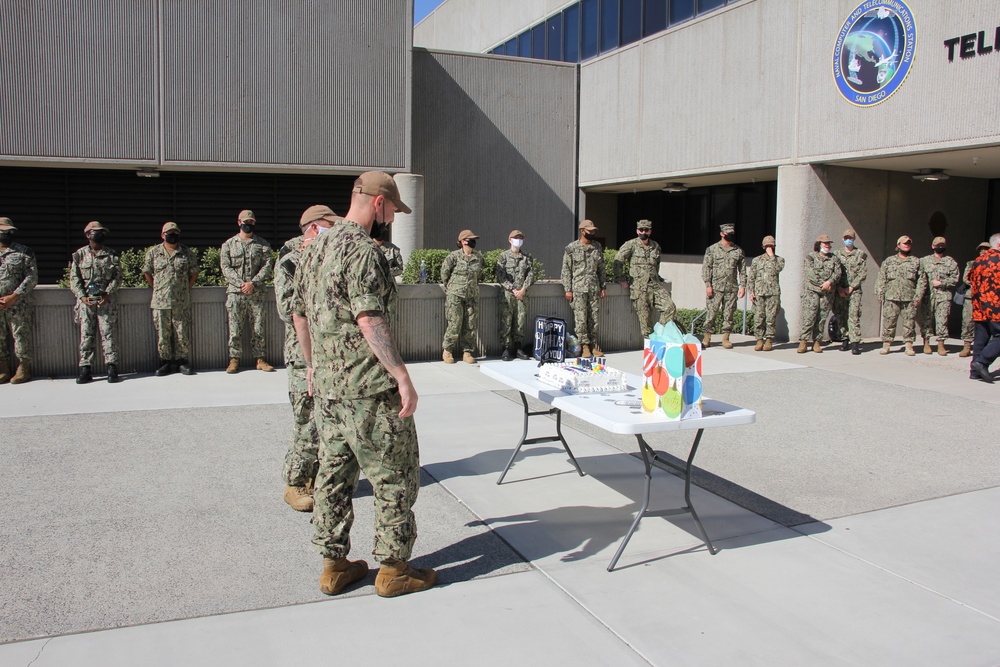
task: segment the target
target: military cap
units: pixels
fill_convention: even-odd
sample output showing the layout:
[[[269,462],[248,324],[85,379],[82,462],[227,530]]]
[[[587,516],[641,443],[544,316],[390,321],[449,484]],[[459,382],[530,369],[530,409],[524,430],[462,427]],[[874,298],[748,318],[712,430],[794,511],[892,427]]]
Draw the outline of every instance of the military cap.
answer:
[[[981,249],[989,249],[992,247],[989,243],[985,241],[980,243],[977,247],[977,251]]]
[[[583,230],[594,230],[598,229],[591,220],[584,220],[578,225],[578,229]]]
[[[762,247],[772,246],[776,245],[775,237],[770,235],[764,237],[762,243]]]
[[[724,234],[735,233],[735,225],[727,223],[720,225],[720,232]]]
[[[832,243],[832,241],[829,235],[827,234],[822,234],[817,237],[817,242],[826,243]]]
[[[239,214],[238,219],[240,223],[246,222],[247,221],[256,222],[254,214],[252,210],[242,210]]]
[[[905,243],[912,243],[912,241],[910,237],[906,235],[901,235],[897,240],[897,246],[902,244]]]
[[[380,171],[369,171],[361,174],[354,182],[353,191],[372,196],[383,196],[391,201],[399,213],[410,214],[411,210],[401,199],[397,185],[390,174]]]
[[[106,233],[110,233],[110,231],[99,222],[95,220],[88,223],[85,227],[84,232],[87,233],[91,231],[100,230]]]
[[[332,221],[338,218],[331,208],[325,205],[313,205],[306,209],[300,217],[300,228],[304,227],[312,222],[322,218],[328,219]]]
[[[9,230],[17,231],[17,228],[13,224],[12,220],[8,217],[0,217],[0,231],[4,231]]]
[[[636,230],[648,229],[652,229],[652,222],[647,219],[642,219],[636,222]]]
[[[171,222],[167,221],[163,226],[161,230],[161,234],[171,231],[175,231],[179,233],[181,232],[181,228],[175,222]]]
[[[944,245],[947,243],[945,237],[941,236],[938,236],[933,239],[932,243],[932,247],[935,246],[940,245],[938,244]]]
[[[460,243],[465,240],[472,239],[476,239],[480,238],[470,230],[466,229],[461,231],[458,237],[458,242]]]
[[[843,233],[842,238],[847,238],[856,239],[856,234],[853,230],[849,229],[846,229]]]
[[[508,238],[521,238],[521,239],[525,238],[525,235],[519,230],[515,229],[509,234]]]

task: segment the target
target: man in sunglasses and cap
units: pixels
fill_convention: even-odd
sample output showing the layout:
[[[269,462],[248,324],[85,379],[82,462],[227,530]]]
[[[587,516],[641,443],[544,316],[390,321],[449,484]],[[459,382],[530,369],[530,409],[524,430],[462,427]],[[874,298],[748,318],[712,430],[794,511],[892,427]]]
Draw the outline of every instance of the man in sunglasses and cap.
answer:
[[[450,253],[443,261],[441,267],[441,279],[446,293],[445,308],[446,327],[442,345],[443,350],[442,358],[445,363],[455,363],[453,349],[461,348],[463,361],[469,364],[476,364],[474,353],[478,320],[480,291],[479,286],[484,265],[483,255],[475,249],[478,236],[466,228],[459,233],[457,243],[458,249]]]
[[[937,336],[937,353],[942,356],[948,355],[945,343],[948,337],[948,321],[955,289],[960,279],[960,270],[956,260],[947,255],[947,243],[944,236],[934,237],[932,244],[933,253],[920,259],[920,274],[916,289],[915,300],[922,305],[917,307],[924,345],[923,350],[924,354],[932,354],[930,339],[933,334]]]
[[[584,220],[579,225],[579,239],[567,245],[564,250],[561,277],[566,299],[570,302],[573,313],[574,332],[581,345],[581,357],[602,356],[603,354],[598,344],[597,335],[599,324],[599,302],[605,297],[606,275],[602,246],[596,239],[598,229],[591,220]]]
[[[271,247],[267,241],[254,233],[255,216],[252,210],[242,210],[238,216],[239,232],[222,244],[220,251],[220,267],[227,286],[226,305],[229,335],[228,346],[230,360],[226,372],[232,374],[238,373],[242,347],[243,331],[247,321],[251,323],[251,346],[257,370],[273,373],[274,369],[265,359],[266,348],[265,327],[265,287],[272,274],[272,262]]]
[[[180,243],[181,228],[174,222],[166,222],[161,229],[162,243],[148,249],[144,257],[143,274],[152,291],[150,306],[157,336],[160,365],[154,373],[159,377],[170,375],[175,369],[185,375],[190,375],[194,373],[190,363],[191,353],[191,291],[199,272],[198,254],[187,246]]]
[[[915,338],[915,326],[914,317],[916,309],[915,299],[917,282],[919,278],[919,260],[911,255],[912,240],[908,235],[904,235],[898,238],[896,246],[897,254],[887,257],[881,265],[875,288],[876,297],[881,304],[882,310],[882,338],[883,344],[880,354],[889,354],[892,342],[895,336],[898,320],[902,321],[902,331],[906,356],[915,356],[913,345]]]
[[[116,295],[122,280],[119,252],[104,246],[104,240],[110,231],[98,221],[90,221],[84,231],[88,244],[73,253],[70,275],[70,289],[77,298],[75,317],[80,327],[79,372],[77,383],[82,384],[92,381],[92,367],[95,349],[95,336],[99,333],[108,375],[107,380],[111,383],[119,382],[117,348],[115,340],[115,326],[117,319]]]

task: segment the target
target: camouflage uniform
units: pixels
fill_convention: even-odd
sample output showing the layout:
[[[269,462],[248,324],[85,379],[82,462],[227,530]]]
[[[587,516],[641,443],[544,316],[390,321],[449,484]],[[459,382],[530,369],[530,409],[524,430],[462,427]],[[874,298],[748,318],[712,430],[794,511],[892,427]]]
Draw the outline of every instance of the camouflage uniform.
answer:
[[[472,354],[475,349],[480,295],[479,283],[484,265],[483,255],[474,249],[468,257],[460,248],[447,255],[441,266],[441,278],[445,288],[446,297],[445,304],[446,329],[442,345],[443,350],[451,350],[458,346],[465,352]]]
[[[267,241],[255,234],[246,243],[236,234],[223,244],[220,251],[220,264],[223,276],[227,283],[227,293],[226,306],[228,318],[229,339],[228,346],[230,358],[237,358],[241,355],[243,328],[248,318],[252,323],[251,347],[255,359],[266,355],[266,345],[264,321],[265,303],[264,288],[272,273],[271,249]],[[251,295],[242,294],[241,285],[246,282],[253,282],[255,289]]]
[[[319,436],[314,418],[314,398],[308,394],[308,375],[307,366],[297,337],[292,318],[296,270],[300,262],[305,237],[301,235],[286,242],[280,250],[274,269],[274,288],[278,315],[285,325],[284,360],[288,381],[288,394],[293,413],[293,428],[292,437],[284,462],[283,477],[287,486],[304,487],[312,483],[315,478],[318,467]]]
[[[17,243],[12,243],[9,247],[0,251],[0,296],[17,294],[19,299],[12,307],[0,311],[0,361],[9,362],[9,353],[6,332],[10,330],[14,343],[14,353],[21,364],[30,365],[32,360],[31,351],[32,313],[33,315],[31,292],[38,282],[38,273],[36,259],[32,249]]]
[[[673,319],[676,309],[671,297],[659,273],[661,249],[658,243],[650,238],[647,245],[636,237],[625,242],[617,252],[613,263],[616,283],[624,280],[623,273],[624,262],[629,262],[629,275],[630,297],[637,316],[643,337],[647,338],[653,331],[651,321],[651,308],[660,312],[659,322],[664,325]]]
[[[501,349],[521,348],[524,342],[527,319],[527,297],[519,301],[512,291],[529,287],[534,283],[533,266],[533,259],[530,254],[522,252],[514,253],[510,248],[500,254],[496,267],[496,281],[503,289],[503,294],[500,300],[500,327]]]
[[[904,341],[912,343],[915,339],[915,326],[914,319],[915,307],[913,303],[919,274],[919,260],[915,257],[900,258],[897,253],[883,260],[875,286],[876,297],[882,304],[882,339],[884,343],[892,342],[895,336],[898,318],[902,317],[902,334]]]
[[[737,304],[739,287],[746,285],[746,275],[745,256],[742,249],[734,244],[727,248],[720,241],[708,247],[704,255],[702,275],[706,287],[712,287],[713,295],[706,303],[707,312],[703,330],[706,335],[715,334],[715,319],[721,307],[723,315],[722,333],[732,333],[733,319]]]
[[[825,254],[815,251],[808,254],[804,261],[804,281],[801,299],[802,321],[800,341],[816,342],[822,339],[822,323],[832,307],[832,292],[822,292],[822,285],[828,281],[832,283],[832,289],[836,288],[841,278],[841,264],[834,254]]]
[[[752,259],[748,274],[749,291],[753,294],[754,330],[757,339],[774,339],[776,331],[776,320],[780,305],[780,290],[779,275],[785,265],[785,259],[777,255],[769,256],[766,252]]]
[[[293,312],[306,316],[312,337],[313,381],[320,446],[313,518],[314,542],[321,554],[332,559],[346,557],[350,551],[350,531],[354,517],[352,499],[361,471],[373,485],[376,523],[374,552],[378,560],[409,558],[416,535],[416,524],[412,510],[419,488],[419,457],[417,436],[413,418],[399,419],[402,402],[395,380],[373,354],[356,320],[362,312],[385,312],[396,289],[384,256],[361,226],[342,219],[311,243],[302,254],[295,283]]]
[[[961,338],[963,342],[972,343],[974,339],[974,326],[972,318],[972,300],[970,292],[967,290],[964,296],[962,312],[962,321]],[[962,276],[962,281],[969,286],[969,274],[974,260],[969,260],[965,266]]]
[[[158,353],[161,360],[189,360],[191,345],[191,279],[198,275],[199,265],[196,252],[181,243],[172,254],[163,243],[148,249],[145,255],[142,272],[153,277],[152,295],[150,305],[158,342]]]
[[[596,241],[591,241],[589,245],[577,240],[565,246],[561,274],[561,282],[566,292],[572,292],[573,298],[571,305],[574,317],[574,332],[581,345],[596,346],[599,321],[600,292],[606,288],[606,273],[603,254],[603,247]]]
[[[384,241],[380,248],[387,260],[391,274],[394,278],[402,275],[404,269],[404,265],[400,249],[389,241]]]
[[[117,251],[105,246],[95,253],[88,244],[73,253],[70,277],[70,289],[78,300],[75,307],[75,319],[80,325],[79,366],[92,366],[95,347],[95,334],[99,332],[105,363],[118,365],[114,330],[117,319],[117,306],[115,297],[121,282],[120,256]],[[80,300],[88,296],[88,288],[92,286],[91,292],[96,291],[107,295],[107,302],[103,305],[88,305]]]
[[[850,252],[843,249],[837,251],[836,256],[841,265],[841,278],[839,282],[839,288],[854,288],[854,292],[842,297],[835,291],[833,302],[841,340],[857,343],[861,343],[862,286],[867,277],[867,265],[868,255],[863,251],[857,248]]]
[[[933,333],[941,343],[948,339],[948,320],[955,288],[959,281],[959,268],[956,260],[949,256],[938,257],[933,253],[920,259],[920,273],[914,299],[921,302],[918,313],[923,339],[929,339]],[[932,280],[940,280],[941,286],[932,286]],[[924,297],[929,291],[929,296],[925,301]]]

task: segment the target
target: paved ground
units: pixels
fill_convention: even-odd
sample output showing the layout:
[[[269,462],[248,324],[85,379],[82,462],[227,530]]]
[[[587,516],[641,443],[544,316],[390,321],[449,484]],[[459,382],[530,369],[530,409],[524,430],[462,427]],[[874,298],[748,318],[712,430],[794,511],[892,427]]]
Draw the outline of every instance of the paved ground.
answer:
[[[371,581],[331,600],[318,592],[319,558],[311,548],[308,516],[292,512],[281,500],[280,468],[291,419],[282,373],[203,373],[193,377],[128,377],[119,385],[76,386],[70,379],[0,387],[0,471],[0,665],[282,665],[312,660],[449,665],[570,664],[749,665],[1000,665],[1000,419],[1000,388],[968,380],[966,359],[944,357],[843,353],[795,354],[793,345],[762,355],[744,338],[735,350],[706,351],[706,394],[757,411],[756,425],[705,432],[692,500],[721,553],[710,557],[687,516],[644,520],[613,574],[604,571],[637,509],[642,486],[634,439],[612,435],[566,417],[565,432],[586,476],[577,475],[560,449],[538,444],[522,454],[501,487],[494,483],[520,433],[521,407],[516,395],[465,364],[422,363],[410,366],[421,396],[417,419],[423,467],[416,565],[439,568],[442,585],[429,592],[388,601],[374,595]],[[361,482],[352,557],[368,557],[372,540],[371,488]],[[682,498],[683,484],[671,474],[656,474],[652,506],[675,506]],[[690,434],[649,437],[655,448],[685,456]],[[637,372],[639,354],[611,354],[613,366]]]

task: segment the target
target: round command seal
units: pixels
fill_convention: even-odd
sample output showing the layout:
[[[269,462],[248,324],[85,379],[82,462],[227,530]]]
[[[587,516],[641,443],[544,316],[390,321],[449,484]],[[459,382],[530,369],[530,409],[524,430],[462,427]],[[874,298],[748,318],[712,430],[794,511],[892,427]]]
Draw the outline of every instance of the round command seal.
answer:
[[[901,86],[911,67],[917,40],[915,21],[909,8],[899,0],[868,0],[857,7],[845,22],[838,36],[833,52],[833,75],[839,91],[847,101],[858,106],[873,106],[886,100]]]

